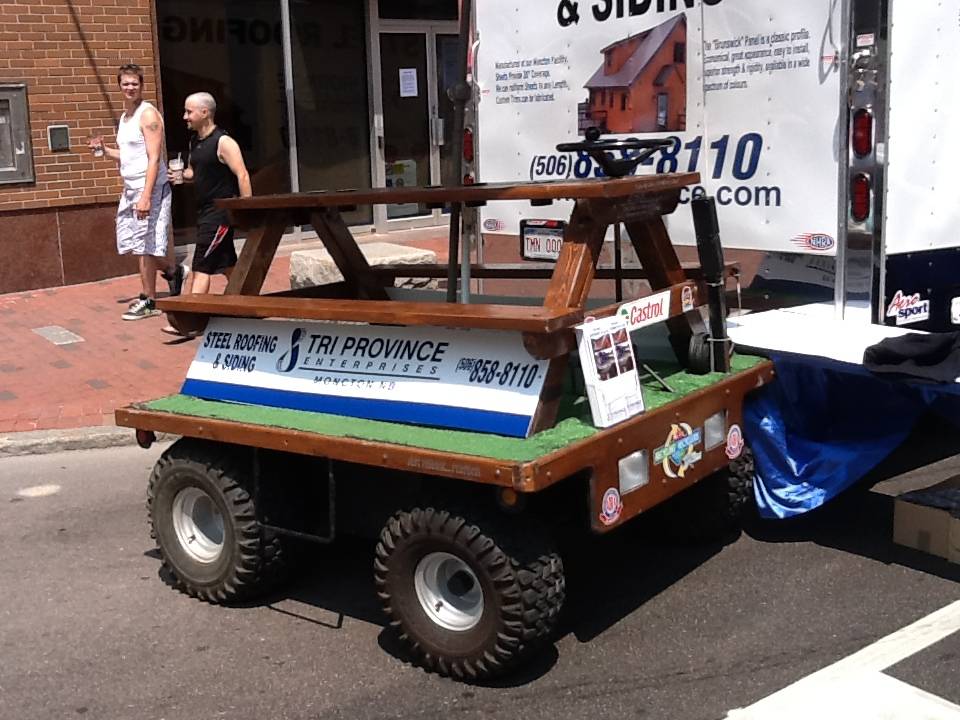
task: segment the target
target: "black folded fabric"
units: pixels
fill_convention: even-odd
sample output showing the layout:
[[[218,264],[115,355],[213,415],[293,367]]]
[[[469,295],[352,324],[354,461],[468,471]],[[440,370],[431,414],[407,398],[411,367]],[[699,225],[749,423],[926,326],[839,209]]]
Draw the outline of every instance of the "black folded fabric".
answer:
[[[945,487],[940,485],[930,488],[917,490],[902,494],[898,498],[912,503],[945,510],[950,513],[952,517],[960,518],[960,486],[954,487]]]
[[[929,382],[944,383],[954,383],[960,375],[960,331],[946,333],[914,333],[886,339],[864,350],[863,365],[872,372],[888,376],[897,376]]]

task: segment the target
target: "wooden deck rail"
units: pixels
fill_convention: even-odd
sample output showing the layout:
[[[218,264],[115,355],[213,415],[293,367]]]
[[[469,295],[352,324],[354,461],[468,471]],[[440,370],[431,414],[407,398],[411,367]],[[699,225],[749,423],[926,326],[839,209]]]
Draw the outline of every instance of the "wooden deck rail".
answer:
[[[283,318],[359,322],[367,323],[509,330],[534,333],[550,333],[569,328],[583,321],[583,311],[578,308],[546,308],[538,306],[414,302],[335,299],[306,299],[289,297],[255,296],[189,295],[158,300],[156,305],[164,311],[197,315],[251,318]]]

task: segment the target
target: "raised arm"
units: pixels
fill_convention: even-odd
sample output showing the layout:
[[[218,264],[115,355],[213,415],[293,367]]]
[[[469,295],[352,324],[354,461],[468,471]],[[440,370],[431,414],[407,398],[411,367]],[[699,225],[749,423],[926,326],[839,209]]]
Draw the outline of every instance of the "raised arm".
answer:
[[[102,135],[97,135],[90,138],[88,144],[92,151],[97,148],[102,149],[106,157],[112,160],[119,162],[120,158],[120,153],[119,148],[112,148],[107,146],[104,142]]]

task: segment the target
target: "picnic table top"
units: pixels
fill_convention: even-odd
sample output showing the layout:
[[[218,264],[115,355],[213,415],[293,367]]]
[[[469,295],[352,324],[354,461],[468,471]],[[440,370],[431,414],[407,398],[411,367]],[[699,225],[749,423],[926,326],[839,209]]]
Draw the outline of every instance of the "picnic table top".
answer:
[[[511,182],[450,186],[402,187],[303,192],[223,199],[216,202],[219,207],[235,211],[270,210],[339,207],[363,205],[420,203],[433,204],[460,202],[467,204],[498,200],[614,199],[641,194],[651,194],[676,190],[699,182],[699,173],[676,173],[672,174],[646,175],[611,179],[569,180],[545,182]]]

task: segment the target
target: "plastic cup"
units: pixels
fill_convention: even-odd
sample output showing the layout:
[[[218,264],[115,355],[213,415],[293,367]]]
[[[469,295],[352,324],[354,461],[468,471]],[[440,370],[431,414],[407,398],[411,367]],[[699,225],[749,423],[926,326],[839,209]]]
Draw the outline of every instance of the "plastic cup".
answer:
[[[174,158],[169,161],[169,168],[171,171],[173,178],[173,185],[179,185],[183,183],[183,174],[184,164],[179,155],[177,158]]]

